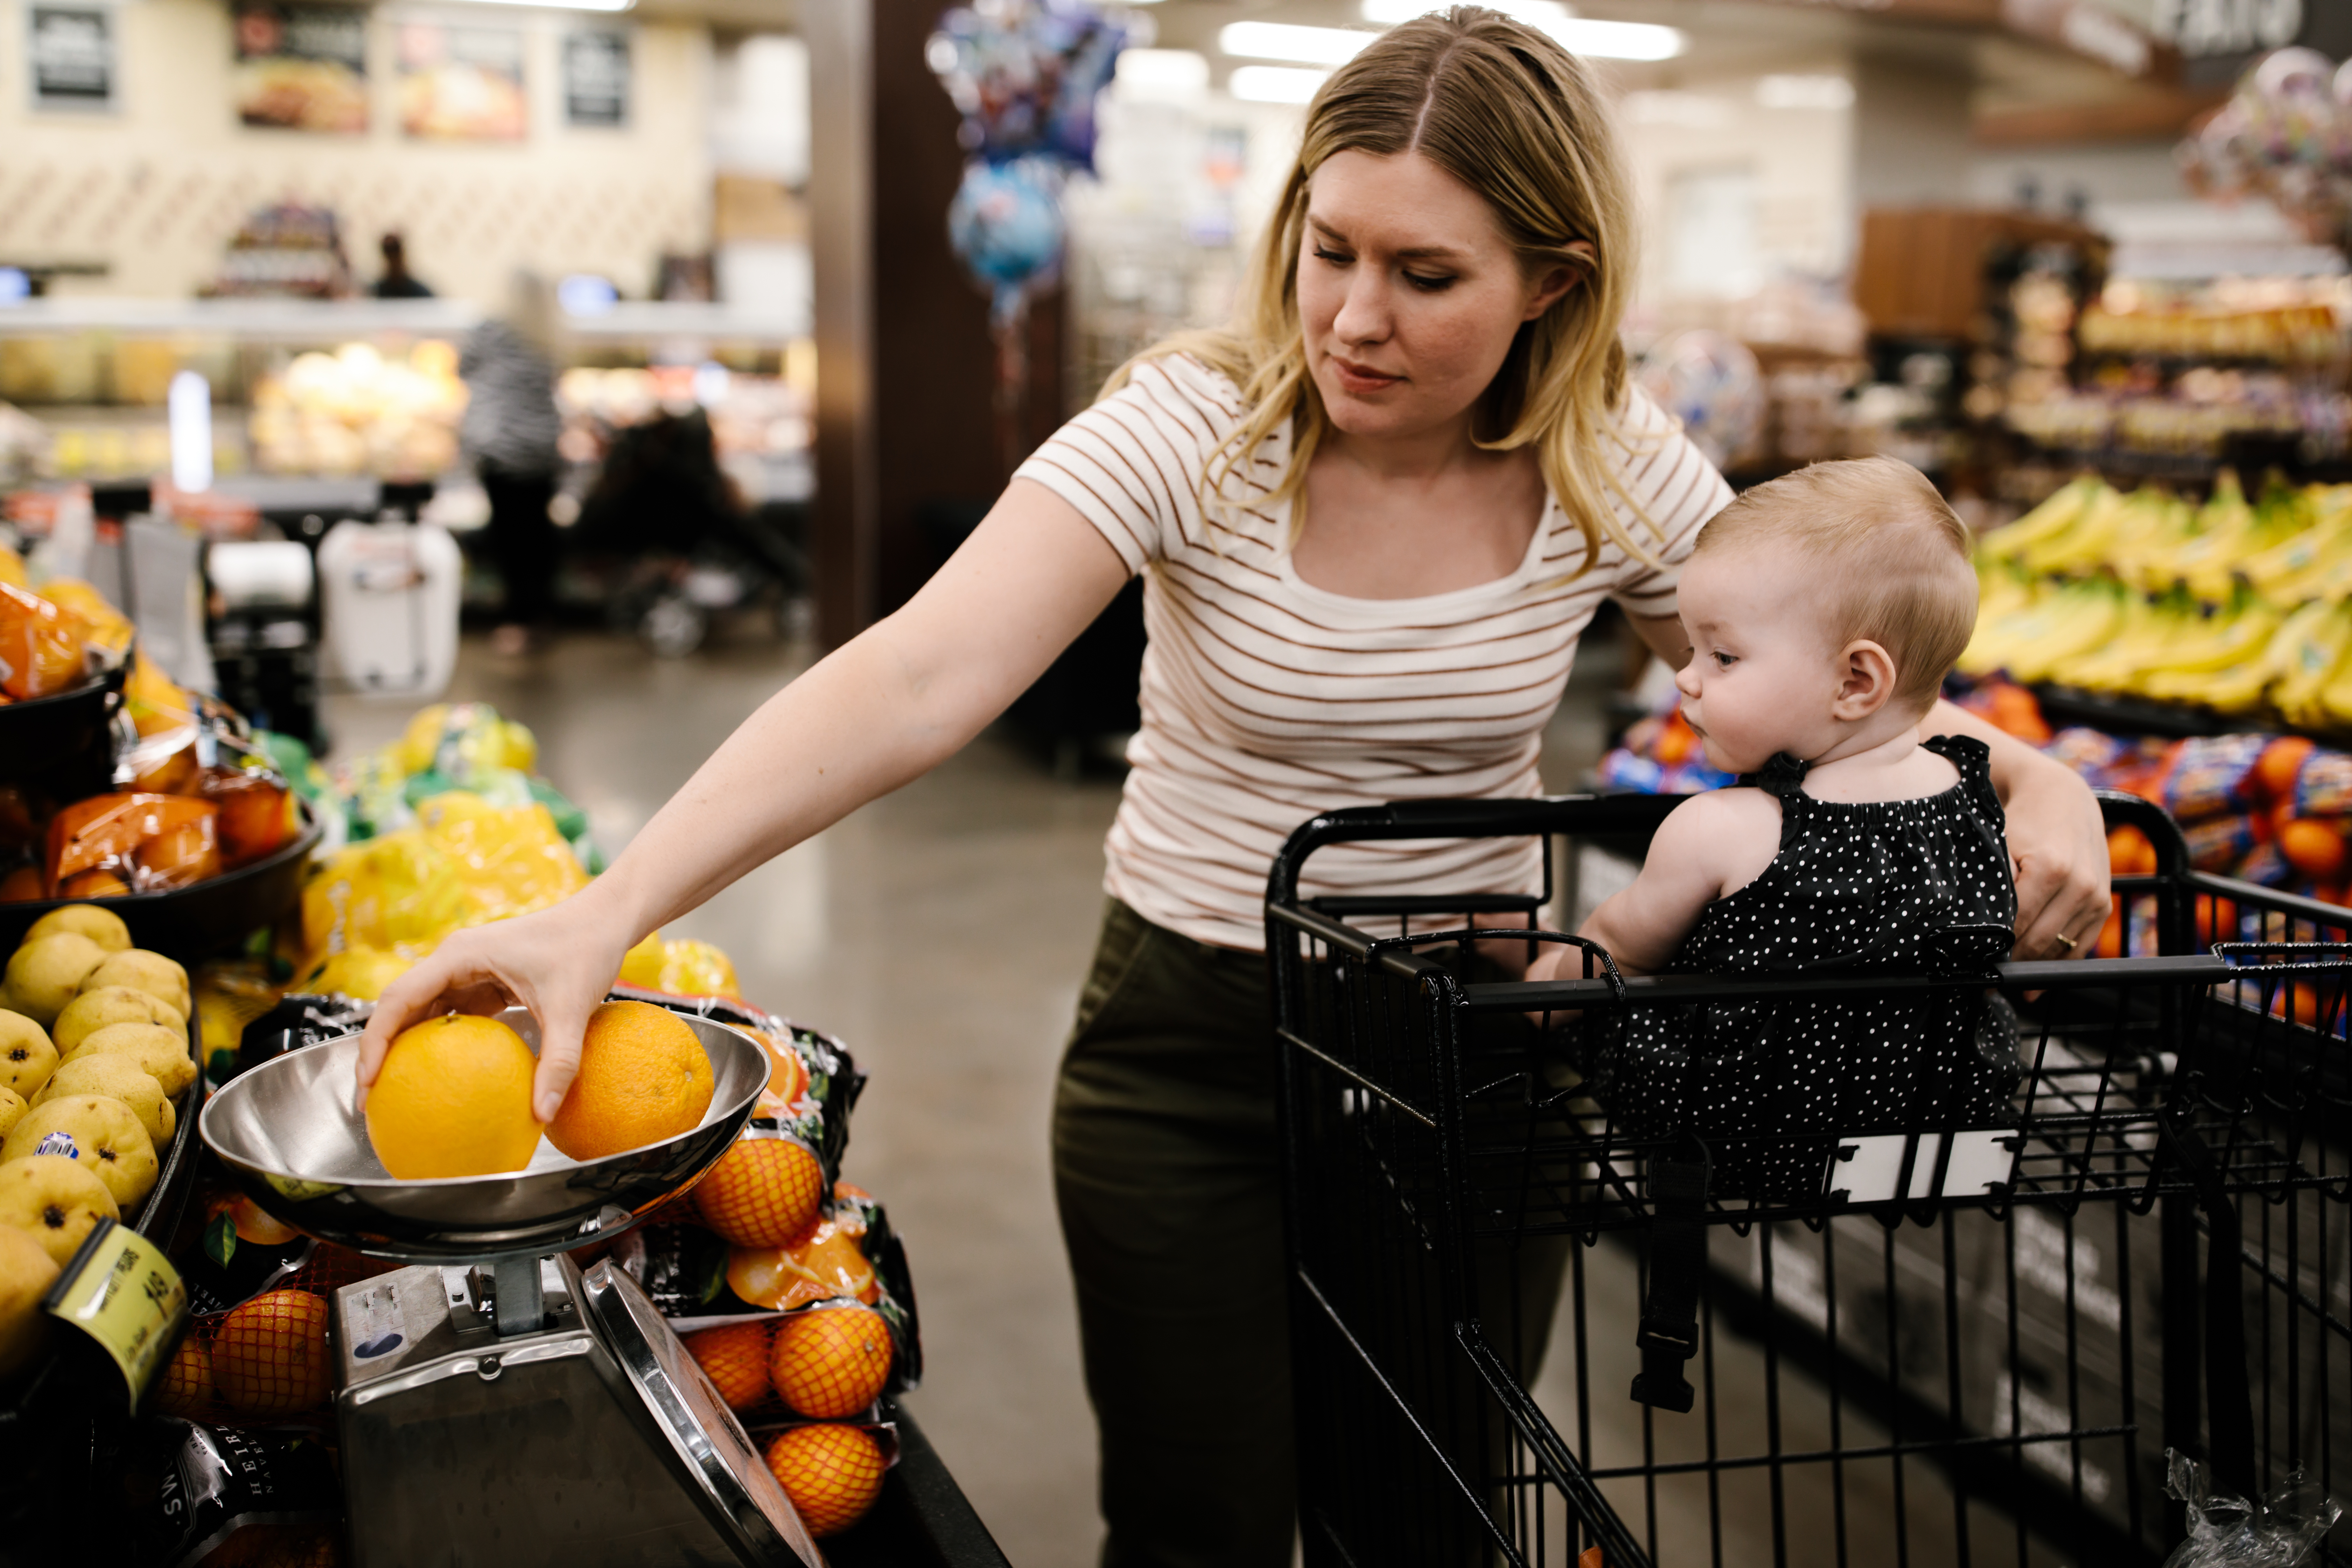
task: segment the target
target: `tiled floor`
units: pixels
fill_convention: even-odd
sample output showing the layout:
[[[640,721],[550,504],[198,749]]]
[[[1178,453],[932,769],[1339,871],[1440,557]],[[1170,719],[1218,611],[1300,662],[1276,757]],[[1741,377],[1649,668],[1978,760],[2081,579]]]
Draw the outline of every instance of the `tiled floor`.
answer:
[[[928,1375],[911,1405],[1011,1559],[1024,1568],[1081,1568],[1097,1554],[1091,1426],[1077,1368],[1074,1319],[1047,1170],[1046,1122],[1052,1076],[1100,913],[1100,840],[1118,803],[1115,781],[1059,781],[1012,741],[992,731],[938,771],[761,868],[671,930],[721,943],[752,999],[845,1038],[872,1079],[855,1120],[847,1173],[885,1200],[907,1241],[920,1297]],[[486,700],[538,732],[544,773],[585,808],[607,853],[617,851],[732,727],[803,666],[798,653],[764,637],[721,645],[683,662],[655,661],[631,642],[581,635],[522,659],[501,659],[468,638],[450,698]],[[1593,650],[1548,740],[1546,771],[1555,787],[1567,787],[1600,745],[1599,694],[1619,668],[1613,651]],[[391,739],[415,705],[341,699],[330,705],[339,755]]]

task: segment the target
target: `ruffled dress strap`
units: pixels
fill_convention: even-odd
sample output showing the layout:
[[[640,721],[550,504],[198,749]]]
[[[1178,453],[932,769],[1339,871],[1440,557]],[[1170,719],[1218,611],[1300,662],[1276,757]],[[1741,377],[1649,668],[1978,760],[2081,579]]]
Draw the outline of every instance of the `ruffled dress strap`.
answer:
[[[2005,816],[1990,772],[1990,745],[1976,737],[1964,735],[1939,735],[1927,738],[1922,742],[1923,748],[1950,762],[1958,773],[1970,803],[1997,827],[2005,827]]]

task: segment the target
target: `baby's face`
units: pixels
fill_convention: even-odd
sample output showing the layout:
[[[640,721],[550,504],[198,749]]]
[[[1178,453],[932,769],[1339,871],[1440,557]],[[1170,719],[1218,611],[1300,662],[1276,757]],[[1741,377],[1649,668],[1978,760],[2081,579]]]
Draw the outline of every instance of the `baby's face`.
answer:
[[[1734,774],[1757,772],[1778,751],[1808,759],[1834,743],[1839,734],[1831,711],[1842,678],[1838,647],[1832,644],[1818,566],[1763,550],[1735,549],[1696,557],[1685,569],[1679,592],[1680,617],[1692,644],[1692,658],[1676,677],[1684,715],[1702,739],[1709,764]]]

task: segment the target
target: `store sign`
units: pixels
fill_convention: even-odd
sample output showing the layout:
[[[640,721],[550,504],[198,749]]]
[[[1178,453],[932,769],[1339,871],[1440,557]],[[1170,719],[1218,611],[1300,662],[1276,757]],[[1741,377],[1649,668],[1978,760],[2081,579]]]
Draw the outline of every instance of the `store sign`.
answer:
[[[404,20],[397,27],[400,105],[403,132],[414,139],[449,141],[521,141],[528,134],[529,109],[524,79],[524,37],[517,29]]]
[[[366,12],[355,6],[282,4],[247,0],[234,11],[236,61],[234,94],[240,122],[248,126],[336,133],[362,132],[369,127],[369,108],[366,79]]]
[[[2174,49],[2101,0],[2002,0],[2001,22],[2009,30],[2058,46],[2133,79],[2172,79],[2178,78],[2179,59]]]
[[[110,5],[37,4],[27,6],[27,59],[33,108],[39,110],[109,110],[114,108],[118,76],[114,13]]]
[[[562,43],[565,124],[575,127],[625,128],[628,121],[631,68],[629,36],[625,31],[584,30],[569,33]]]

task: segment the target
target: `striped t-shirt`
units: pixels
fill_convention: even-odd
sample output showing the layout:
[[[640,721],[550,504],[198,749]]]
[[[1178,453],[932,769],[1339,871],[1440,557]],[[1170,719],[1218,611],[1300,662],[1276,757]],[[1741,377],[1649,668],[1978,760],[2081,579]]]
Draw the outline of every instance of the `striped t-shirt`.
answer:
[[[1518,570],[1505,578],[1432,596],[1377,600],[1341,596],[1302,581],[1288,552],[1288,505],[1225,510],[1213,531],[1199,500],[1204,468],[1245,412],[1235,384],[1187,356],[1145,363],[1127,385],[1070,421],[1017,470],[1076,507],[1136,572],[1147,572],[1139,730],[1127,750],[1131,769],[1107,846],[1106,889],[1153,922],[1209,943],[1262,948],[1264,895],[1270,864],[1289,832],[1312,816],[1339,807],[1439,797],[1522,797],[1538,794],[1540,734],[1561,696],[1579,637],[1604,595],[1642,616],[1674,613],[1677,568],[1650,568],[1607,542],[1588,571],[1583,535],[1551,498]],[[1305,893],[1530,891],[1540,883],[1538,850],[1529,840],[1395,842],[1325,847],[1307,862]],[[1664,537],[1618,509],[1628,531],[1670,564],[1686,559],[1700,526],[1731,498],[1726,483],[1667,416],[1638,390],[1630,392],[1621,478]],[[1270,494],[1290,458],[1286,428],[1266,440],[1247,468],[1255,495]]]

